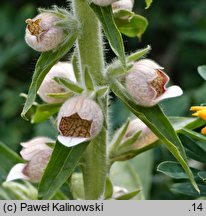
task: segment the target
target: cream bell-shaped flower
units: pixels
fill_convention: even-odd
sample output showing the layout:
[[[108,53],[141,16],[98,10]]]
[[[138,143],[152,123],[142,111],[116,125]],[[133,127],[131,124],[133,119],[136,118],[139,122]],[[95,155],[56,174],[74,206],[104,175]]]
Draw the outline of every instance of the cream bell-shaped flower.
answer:
[[[103,114],[98,104],[94,101],[88,98],[81,96],[77,96],[67,100],[62,106],[58,114],[57,123],[57,127],[60,133],[58,139],[64,146],[70,147],[81,143],[85,141],[90,140],[96,136],[100,131],[102,127],[103,123]]]
[[[24,179],[29,180],[33,182],[39,182],[48,163],[51,155],[52,153],[52,148],[51,148],[45,143],[54,143],[54,141],[53,140],[46,137],[38,137],[26,142],[20,144],[24,147],[20,153],[22,157],[25,161],[28,161],[25,163],[19,163],[14,166],[10,171],[7,177],[6,181],[11,181],[17,179]]]
[[[125,188],[117,186],[114,186],[113,189],[113,193],[112,198],[115,199],[124,195],[130,192]]]
[[[160,66],[155,62],[149,59],[144,59],[136,62],[132,68],[130,70],[127,76],[126,77],[126,87],[129,93],[136,101],[139,105],[147,107],[153,106],[165,99],[175,97],[182,95],[183,91],[182,90],[179,86],[173,86],[166,88],[166,86],[169,81],[169,77],[162,71],[163,67]]]
[[[142,148],[149,145],[154,142],[158,140],[158,138],[147,126],[147,125],[142,122],[139,118],[132,119],[129,123],[127,130],[125,134],[124,139],[125,140],[131,137],[136,133],[139,131],[141,131],[141,133],[136,142],[132,144],[132,148],[137,149]]]
[[[110,5],[114,2],[118,0],[92,0],[91,2],[97,5],[102,6],[106,6]]]
[[[27,26],[26,25],[25,40],[26,42],[30,47],[39,52],[43,52],[51,50],[55,48],[63,41],[64,37],[64,29],[55,25],[60,19],[59,17],[52,13],[45,13],[38,14],[35,18],[26,20]]]
[[[120,0],[118,1],[113,3],[112,6],[113,12],[115,12],[119,10],[127,10],[132,11],[134,4],[134,0]]]
[[[45,77],[37,93],[41,98],[44,102],[49,103],[59,103],[64,101],[63,99],[59,98],[54,98],[47,95],[50,93],[62,93],[66,91],[66,89],[55,81],[52,79],[55,77],[67,78],[73,82],[76,82],[76,79],[74,73],[72,64],[68,62],[58,62],[57,64],[52,67]]]

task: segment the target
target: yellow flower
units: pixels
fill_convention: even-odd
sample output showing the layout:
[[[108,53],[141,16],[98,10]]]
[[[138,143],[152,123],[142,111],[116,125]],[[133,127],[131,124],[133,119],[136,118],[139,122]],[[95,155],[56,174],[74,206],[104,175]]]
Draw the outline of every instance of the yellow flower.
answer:
[[[206,106],[193,106],[189,109],[192,111],[194,111],[196,112],[192,114],[192,116],[196,116],[204,120],[206,120]],[[201,133],[204,135],[206,135],[206,126],[201,129]]]
[[[193,111],[194,111],[196,112],[191,115],[196,116],[197,116],[203,119],[204,120],[206,120],[206,106],[192,106],[190,110]]]

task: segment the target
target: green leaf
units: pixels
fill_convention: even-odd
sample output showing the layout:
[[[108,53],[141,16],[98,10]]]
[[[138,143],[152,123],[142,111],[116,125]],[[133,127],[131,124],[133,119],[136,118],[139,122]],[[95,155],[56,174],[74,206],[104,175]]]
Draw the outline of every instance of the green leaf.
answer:
[[[177,132],[179,132],[182,128],[186,127],[193,122],[195,122],[193,121],[197,119],[196,118],[190,117],[169,117],[169,119],[172,125],[176,131]]]
[[[32,80],[32,82],[29,89],[28,96],[24,105],[23,112],[22,110],[21,116],[25,119],[27,120],[26,115],[27,111],[28,112],[36,98],[36,94],[44,78],[52,67],[55,64],[66,54],[67,54],[73,45],[77,37],[77,33],[73,33],[71,32],[65,40],[65,42],[56,50],[54,50],[42,53],[37,62],[35,68],[34,74]]]
[[[113,193],[113,185],[110,179],[108,178],[110,177],[107,177],[106,182],[105,190],[104,195],[104,199],[108,199],[112,197]]]
[[[74,94],[71,92],[64,92],[60,93],[51,93],[47,94],[47,96],[57,99],[65,99],[65,100],[73,96]]]
[[[195,197],[206,196],[206,186],[201,184],[199,184],[197,185],[200,190],[200,193],[199,193],[194,189],[190,183],[178,183],[171,186],[173,187],[170,188],[172,192],[186,195]]]
[[[94,84],[90,73],[88,67],[86,67],[84,71],[84,79],[85,85],[88,90],[93,91],[94,89]]]
[[[152,48],[148,45],[146,48],[138,50],[134,53],[127,57],[127,62],[134,62],[138,60],[143,56],[147,54],[148,54],[151,49]]]
[[[117,26],[121,33],[129,37],[138,37],[140,40],[142,35],[145,32],[148,25],[148,22],[146,18],[142,16],[134,14],[135,13],[129,14],[132,12],[128,12],[130,13],[124,15],[129,18],[115,18],[115,22]]]
[[[102,97],[106,96],[106,94],[108,91],[108,86],[102,86],[104,87],[99,87],[96,91],[97,98],[98,97]]]
[[[67,88],[71,91],[75,93],[80,94],[85,90],[77,84],[76,84],[68,79],[65,78],[55,77],[54,80],[61,85],[62,85]]]
[[[206,156],[205,158],[206,152],[199,146],[197,141],[195,141],[189,137],[184,135],[182,135],[180,134],[179,136],[186,149],[187,155],[193,159],[198,161],[206,163]]]
[[[144,9],[148,9],[151,5],[153,1],[154,0],[145,0],[146,6],[147,7]]]
[[[37,123],[47,120],[53,115],[58,112],[60,107],[61,107],[61,103],[56,103],[58,104],[47,104],[39,105],[37,106],[35,114],[32,116],[31,123]]]
[[[198,171],[198,176],[201,178],[204,183],[206,183],[206,171],[200,171],[199,173]]]
[[[90,6],[96,14],[98,17],[101,23],[112,50],[113,50],[115,54],[116,54],[123,65],[124,66],[126,65],[125,54],[124,50],[124,46],[121,34],[118,29],[115,23],[111,6],[105,7],[101,7],[94,4],[90,4]]]
[[[189,178],[187,174],[185,172],[181,165],[179,163],[171,161],[165,161],[158,165],[157,170],[158,171],[164,173],[166,175],[171,177],[175,179],[187,179]],[[198,177],[197,176],[198,170],[193,168],[190,169],[193,171],[194,176]]]
[[[206,65],[202,65],[204,66],[199,66],[197,70],[198,70],[199,75],[205,80],[206,80]]]
[[[127,92],[125,88],[116,80],[111,80],[110,86],[112,90],[123,102],[130,110],[132,112],[139,118],[152,130],[154,134],[158,136],[168,149],[179,162],[184,169],[188,176],[194,188],[198,191],[199,191],[193,175],[187,163],[187,160],[185,152],[181,142],[178,137],[174,129],[168,119],[162,111],[160,107],[157,105],[153,107],[142,107],[136,104]]]
[[[89,143],[90,142],[85,142],[70,148],[66,147],[57,141],[50,160],[48,165],[43,176],[39,186],[39,197],[42,199],[50,199],[57,191],[67,180],[71,175],[78,164],[82,155],[84,152]]]
[[[119,149],[120,151],[126,149],[124,148],[129,148],[130,147],[131,149],[131,145],[133,145],[138,139],[141,134],[142,131],[137,131],[137,132],[133,134],[135,135],[133,135],[124,141],[119,147]]]
[[[189,129],[183,128],[181,131],[181,133],[194,139],[200,141],[206,141],[206,136],[203,135],[197,132],[193,131]]]
[[[20,156],[13,151],[4,144],[1,141],[0,143],[0,156],[2,163],[0,165],[0,174],[1,172],[0,179],[0,183],[1,183],[6,180],[6,178],[10,170],[14,165],[18,163],[22,163],[23,161]]]
[[[142,190],[138,189],[134,191],[123,195],[116,198],[116,200],[129,200],[136,196],[136,195]]]
[[[73,68],[75,75],[75,77],[78,83],[81,81],[81,74],[78,63],[78,56],[77,58],[78,54],[76,49],[75,48],[72,58],[72,62]]]

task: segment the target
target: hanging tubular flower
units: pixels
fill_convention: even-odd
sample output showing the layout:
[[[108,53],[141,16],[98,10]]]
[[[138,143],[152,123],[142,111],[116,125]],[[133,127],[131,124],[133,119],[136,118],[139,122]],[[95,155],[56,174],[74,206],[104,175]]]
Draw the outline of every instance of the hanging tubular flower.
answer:
[[[192,116],[196,116],[202,118],[200,119],[206,120],[206,106],[192,106],[190,110],[196,112],[192,114]],[[201,133],[204,135],[206,135],[206,127],[204,127],[201,129]]]
[[[19,163],[14,166],[10,171],[7,177],[6,181],[11,181],[17,179],[23,179],[30,180],[33,182],[39,182],[48,163],[51,155],[52,153],[52,148],[51,148],[45,143],[54,143],[54,141],[48,138],[44,137],[38,137],[26,142],[20,144],[24,147],[20,153],[23,159],[27,161],[27,163]]]
[[[132,11],[134,4],[134,0],[120,0],[118,1],[113,3],[112,6],[113,11],[115,12],[119,10],[127,10]]]
[[[102,6],[106,6],[110,5],[114,2],[118,0],[92,0],[91,2],[97,5]]]
[[[98,104],[92,100],[82,96],[78,96],[70,99],[65,102],[62,106],[59,112],[57,120],[58,129],[60,133],[58,140],[64,145],[70,147],[79,144],[84,141],[89,140],[95,137],[100,131],[102,127],[103,123],[103,114]]]
[[[71,64],[68,62],[59,62],[51,68],[49,72],[45,77],[38,91],[38,94],[44,102],[49,103],[56,103],[63,102],[64,100],[60,98],[54,98],[47,95],[50,93],[62,93],[66,91],[66,89],[55,81],[52,79],[55,77],[67,78],[73,82],[76,82],[76,79],[74,73],[72,64]]]
[[[56,23],[61,19],[54,14],[55,13],[45,13],[38,14],[35,18],[26,20],[27,25],[26,29],[25,38],[26,43],[32,48],[37,51],[42,52],[48,51],[53,49],[55,48],[63,41],[64,37],[64,32],[63,28],[56,26]]]
[[[136,133],[139,131],[141,131],[141,133],[137,140],[131,145],[133,149],[137,149],[150,145],[152,143],[153,143],[158,140],[158,138],[147,126],[147,125],[142,122],[139,118],[132,119],[129,123],[127,130],[125,134],[124,139],[125,140],[131,137]]]
[[[126,77],[126,87],[131,96],[136,100],[137,104],[147,107],[153,106],[155,105],[162,100],[169,98],[176,97],[182,95],[183,92],[179,86],[172,86],[166,89],[166,85],[169,81],[169,77],[161,70],[164,69],[155,62],[149,59],[142,59],[144,60],[137,61]]]

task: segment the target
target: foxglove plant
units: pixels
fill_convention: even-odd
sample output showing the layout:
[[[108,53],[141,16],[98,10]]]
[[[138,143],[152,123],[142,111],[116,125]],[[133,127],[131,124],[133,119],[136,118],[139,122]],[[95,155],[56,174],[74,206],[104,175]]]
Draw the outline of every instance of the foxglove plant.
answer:
[[[35,69],[32,81],[22,113],[22,118],[28,119],[28,111],[36,110],[41,117],[45,115],[55,117],[58,112],[56,121],[58,136],[53,150],[46,145],[34,144],[22,144],[24,148],[21,153],[27,164],[19,164],[10,171],[7,180],[18,178],[29,179],[36,182],[40,181],[39,188],[39,198],[44,199],[50,199],[78,168],[83,176],[85,199],[97,199],[104,198],[110,167],[116,160],[110,161],[111,152],[107,150],[112,143],[112,151],[116,152],[121,148],[139,148],[139,146],[149,145],[157,140],[161,140],[180,163],[187,174],[194,188],[199,191],[190,168],[187,164],[187,159],[183,146],[170,122],[157,104],[163,99],[178,96],[182,94],[181,88],[177,86],[166,88],[169,78],[157,63],[148,59],[138,60],[150,51],[150,47],[138,51],[130,55],[125,54],[123,41],[120,31],[121,27],[115,18],[113,9],[119,8],[126,9],[135,20],[135,36],[140,37],[145,30],[147,22],[139,16],[132,13],[133,1],[97,0],[76,0],[71,2],[72,12],[55,7],[51,10],[42,10],[40,14],[33,19],[27,19],[27,23],[25,40],[33,49],[42,52]],[[126,123],[114,137],[116,138],[111,140],[111,123],[108,115],[110,101],[108,89],[112,91],[129,109],[135,115],[139,118],[130,124]],[[118,58],[106,67],[104,56],[104,49],[102,37],[102,28],[112,49]],[[62,91],[72,91],[72,97],[61,100],[62,104],[55,105],[56,100],[51,100],[48,96],[60,95]],[[58,63],[69,51],[75,44],[75,48],[71,58],[72,66],[66,63]],[[134,22],[127,22],[127,29],[123,28],[125,34],[130,35],[134,26]],[[49,105],[43,107],[35,102],[36,93]],[[137,21],[137,19],[141,19],[141,26]],[[127,194],[127,189],[122,191]]]

